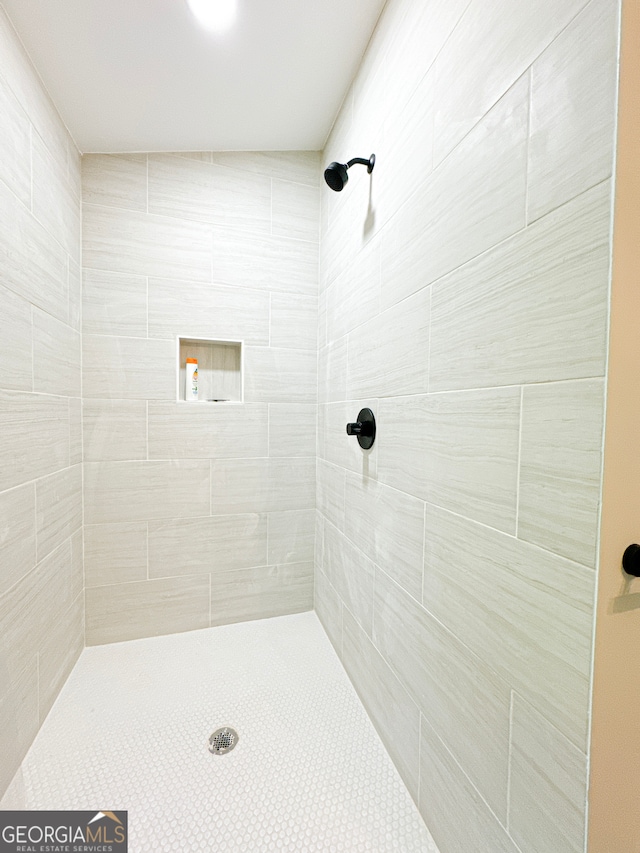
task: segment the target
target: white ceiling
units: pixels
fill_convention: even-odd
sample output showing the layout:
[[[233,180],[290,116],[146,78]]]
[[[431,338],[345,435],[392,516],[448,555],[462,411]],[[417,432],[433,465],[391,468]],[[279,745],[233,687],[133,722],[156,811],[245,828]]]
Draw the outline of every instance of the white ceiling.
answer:
[[[183,0],[1,0],[81,152],[208,150],[321,150],[341,102],[363,54],[385,0],[238,0],[239,12],[234,28],[223,34],[212,34],[200,28]]]

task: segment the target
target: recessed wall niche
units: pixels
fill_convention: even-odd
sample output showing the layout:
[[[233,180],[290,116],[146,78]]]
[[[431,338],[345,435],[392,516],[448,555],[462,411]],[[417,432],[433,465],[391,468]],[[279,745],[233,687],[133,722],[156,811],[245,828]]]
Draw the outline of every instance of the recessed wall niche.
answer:
[[[223,403],[243,403],[243,343],[239,341],[226,341],[198,338],[179,337],[177,339],[178,378],[177,385],[177,400],[185,403],[186,375],[186,358],[196,358],[198,363],[198,403],[218,404]]]

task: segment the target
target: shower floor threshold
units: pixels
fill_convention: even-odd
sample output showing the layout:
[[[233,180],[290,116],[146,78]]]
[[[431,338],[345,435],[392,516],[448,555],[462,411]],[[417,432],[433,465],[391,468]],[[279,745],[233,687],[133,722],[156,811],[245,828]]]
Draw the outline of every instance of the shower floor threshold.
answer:
[[[371,723],[314,613],[307,613],[85,649],[0,804],[1,809],[128,811],[129,853],[178,853],[182,851],[310,853],[314,851],[438,853],[437,848]],[[211,733],[226,725],[238,731],[238,744],[227,754],[213,755],[209,750]]]

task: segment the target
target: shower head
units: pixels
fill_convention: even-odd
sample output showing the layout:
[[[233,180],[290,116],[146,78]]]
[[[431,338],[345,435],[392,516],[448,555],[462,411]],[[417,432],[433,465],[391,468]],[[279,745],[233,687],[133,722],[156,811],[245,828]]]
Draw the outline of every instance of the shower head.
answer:
[[[366,165],[368,173],[371,173],[375,164],[375,154],[372,154],[368,160],[363,158],[354,158],[343,164],[335,161],[330,163],[324,173],[324,177],[327,184],[331,189],[337,192],[341,192],[348,180],[348,170],[352,165],[357,164]]]

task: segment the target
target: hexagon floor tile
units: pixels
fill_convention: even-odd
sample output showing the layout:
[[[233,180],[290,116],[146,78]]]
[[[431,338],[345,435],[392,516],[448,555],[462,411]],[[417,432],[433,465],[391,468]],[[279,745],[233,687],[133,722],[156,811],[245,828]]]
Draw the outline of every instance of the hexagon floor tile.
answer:
[[[3,809],[41,809],[128,810],[130,853],[177,853],[200,850],[209,853],[388,853],[438,853],[437,848],[377,735],[314,612],[85,649],[0,805]],[[224,756],[208,752],[210,734],[225,724],[237,729],[238,745]]]

